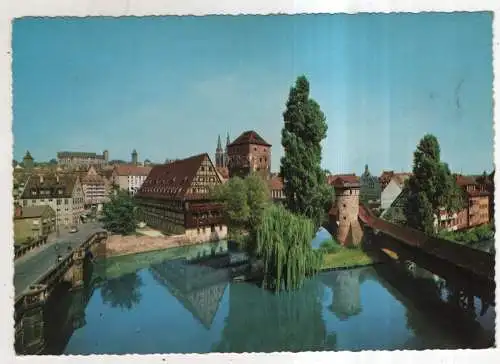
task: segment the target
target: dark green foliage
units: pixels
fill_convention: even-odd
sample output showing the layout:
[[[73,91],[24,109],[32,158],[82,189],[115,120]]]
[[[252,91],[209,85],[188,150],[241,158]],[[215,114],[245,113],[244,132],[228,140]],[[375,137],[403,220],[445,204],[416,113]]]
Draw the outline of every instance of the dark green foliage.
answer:
[[[405,187],[408,193],[408,197],[404,208],[407,224],[411,227],[418,229],[432,235],[435,234],[434,221],[434,216],[439,216],[439,209],[443,208],[449,212],[457,212],[464,204],[462,193],[456,183],[455,177],[451,173],[447,164],[440,161],[440,149],[439,144],[435,136],[427,134],[420,141],[414,154],[413,174]]]
[[[135,202],[132,197],[123,191],[119,191],[114,195],[112,195],[109,202],[104,205],[103,210],[103,216],[101,220],[103,223],[105,229],[117,234],[127,235],[135,232],[137,223],[137,217],[138,211]]]
[[[317,229],[323,223],[327,212],[331,205],[334,191],[327,185],[325,172],[321,167],[321,142],[326,136],[327,128],[326,119],[318,103],[309,97],[309,83],[304,75],[297,79],[295,86],[291,88],[283,117],[284,117],[284,126],[282,130],[282,144],[286,153],[281,159],[280,175],[284,178],[284,191],[286,198],[286,206],[290,211],[310,218]]]
[[[320,250],[313,250],[311,246],[311,239],[315,231],[313,223],[310,219],[293,214],[280,205],[272,205],[264,211],[261,223],[257,227],[256,241],[257,245],[257,253],[264,260],[264,287],[277,291],[297,289],[301,287],[306,277],[316,273],[320,268],[324,253]]]

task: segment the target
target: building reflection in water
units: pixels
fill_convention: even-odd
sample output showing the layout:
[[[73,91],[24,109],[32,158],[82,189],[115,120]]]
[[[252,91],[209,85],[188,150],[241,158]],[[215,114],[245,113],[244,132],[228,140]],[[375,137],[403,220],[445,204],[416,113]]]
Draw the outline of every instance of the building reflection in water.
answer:
[[[196,320],[200,322],[206,329],[210,329],[224,293],[230,279],[230,274],[228,269],[219,269],[206,265],[190,263],[183,259],[174,259],[150,266],[150,271],[157,282],[161,285],[167,288],[170,293],[182,304],[184,308],[190,312]]]
[[[352,270],[343,270],[328,274],[321,274],[321,282],[331,289],[333,294],[332,298],[332,302],[329,308],[340,320],[345,320],[362,312],[362,308],[360,296],[360,278],[365,270],[361,269],[356,269]]]

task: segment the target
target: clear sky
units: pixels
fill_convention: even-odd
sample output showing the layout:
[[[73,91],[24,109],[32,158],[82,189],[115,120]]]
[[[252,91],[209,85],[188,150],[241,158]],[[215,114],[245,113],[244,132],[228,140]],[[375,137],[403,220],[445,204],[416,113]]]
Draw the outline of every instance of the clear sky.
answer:
[[[282,115],[289,90],[298,75],[305,74],[311,83],[311,96],[318,101],[327,118],[328,134],[323,150],[323,167],[335,173],[362,172],[366,163],[375,175],[385,169],[410,170],[412,154],[419,139],[427,132],[435,134],[441,143],[442,157],[455,172],[478,173],[493,168],[492,65],[492,16],[486,13],[424,14],[253,16],[111,18],[28,18],[15,21],[13,26],[14,158],[20,159],[28,149],[38,161],[54,158],[59,150],[99,152],[108,149],[111,159],[130,159],[131,150],[137,149],[140,161],[146,158],[156,162],[207,152],[213,157],[219,133],[224,141],[226,133],[233,139],[246,130],[254,129],[273,146],[272,169],[277,171],[282,153],[281,142]]]

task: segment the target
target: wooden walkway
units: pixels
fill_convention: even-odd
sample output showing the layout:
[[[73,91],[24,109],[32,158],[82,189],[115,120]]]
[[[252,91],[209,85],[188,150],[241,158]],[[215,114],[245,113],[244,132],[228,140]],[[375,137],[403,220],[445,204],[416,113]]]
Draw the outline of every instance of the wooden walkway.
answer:
[[[451,242],[447,240],[429,236],[420,231],[392,223],[381,219],[375,216],[371,210],[361,203],[359,209],[359,217],[360,221],[372,228],[381,232],[403,243],[412,247],[417,248],[430,255],[453,264],[479,277],[494,281],[495,274],[494,273],[495,259],[493,255],[467,246]]]

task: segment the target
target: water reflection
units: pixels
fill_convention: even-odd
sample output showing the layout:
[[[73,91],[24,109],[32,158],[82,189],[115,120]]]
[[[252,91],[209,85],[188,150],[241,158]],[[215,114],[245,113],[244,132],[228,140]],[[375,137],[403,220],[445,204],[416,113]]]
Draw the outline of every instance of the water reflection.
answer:
[[[477,298],[450,285],[439,277],[409,262],[322,273],[307,281],[302,289],[277,295],[248,282],[230,282],[234,272],[224,267],[234,261],[230,256],[204,248],[208,253],[198,259],[199,249],[190,251],[189,257],[181,257],[170,252],[119,258],[100,263],[93,272],[86,271],[84,288],[70,293],[67,288],[53,295],[42,311],[34,311],[26,317],[24,329],[16,332],[18,352],[59,354],[124,353],[254,352],[383,349],[481,348],[493,345],[494,327],[483,324],[494,323],[493,307],[481,306]]]
[[[175,259],[151,266],[150,271],[158,283],[166,288],[206,329],[210,328],[217,312],[222,298],[230,277],[228,269],[216,269],[209,266],[194,264],[188,264],[185,259]]]
[[[139,304],[142,297],[140,289],[143,283],[137,273],[129,273],[123,275],[120,277],[104,281],[104,282],[100,288],[100,292],[104,303],[108,304],[112,307],[130,310]]]
[[[347,270],[339,271],[334,275],[322,274],[320,276],[323,283],[332,290],[333,294],[332,302],[329,308],[340,320],[345,320],[352,316],[358,315],[362,311],[362,307],[360,297],[360,279],[363,272],[367,271],[363,269],[358,269],[354,270]]]
[[[323,287],[318,280],[309,280],[300,291],[276,294],[247,283],[232,284],[230,288],[229,301],[229,312],[225,322],[220,342],[214,345],[212,350],[218,352],[262,352],[285,351],[297,352],[302,351],[336,350],[336,333],[327,334],[322,315],[323,308],[321,301],[323,294]]]

